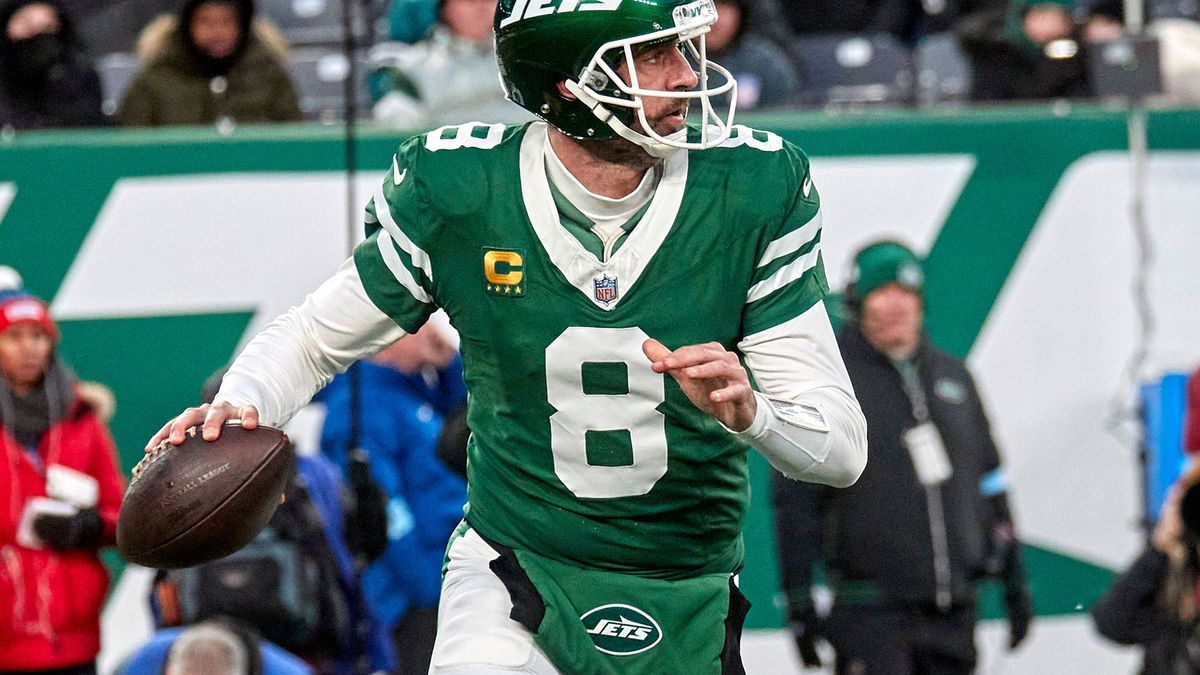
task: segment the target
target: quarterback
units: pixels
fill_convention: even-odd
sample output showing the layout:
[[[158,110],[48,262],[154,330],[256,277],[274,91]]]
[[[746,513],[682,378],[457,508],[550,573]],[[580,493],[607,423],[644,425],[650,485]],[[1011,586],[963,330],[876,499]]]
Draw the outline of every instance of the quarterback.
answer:
[[[439,129],[404,141],[365,211],[367,238],[333,277],[252,340],[234,362],[213,405],[186,410],[149,441],[182,442],[186,427],[202,423],[205,438],[214,439],[225,419],[279,425],[349,363],[419,329],[436,309],[444,308],[459,333],[469,398],[469,498],[464,520],[449,543],[432,668],[433,673],[740,673],[740,630],[748,605],[736,586],[744,553],[740,530],[749,500],[748,447],[793,479],[846,487],[857,479],[866,463],[865,425],[825,314],[820,205],[805,155],[777,135],[733,124],[733,104],[719,111],[712,97],[736,101],[736,84],[726,70],[706,59],[705,34],[717,16],[712,0],[500,0],[494,25],[501,79],[508,98],[542,119],[521,126],[475,123]],[[691,103],[701,123],[686,124]]]

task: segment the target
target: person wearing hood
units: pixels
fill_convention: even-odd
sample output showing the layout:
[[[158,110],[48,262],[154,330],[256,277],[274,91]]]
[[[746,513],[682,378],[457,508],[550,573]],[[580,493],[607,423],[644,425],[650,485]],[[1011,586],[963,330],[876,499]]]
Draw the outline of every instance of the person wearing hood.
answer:
[[[1178,476],[1162,502],[1145,548],[1128,569],[1119,576],[1105,594],[1090,610],[1095,627],[1102,636],[1120,645],[1139,645],[1143,648],[1142,675],[1194,675],[1200,672],[1200,465],[1192,464]]]
[[[754,30],[751,25],[755,3],[751,0],[717,0],[716,5],[718,16],[707,37],[707,49],[708,57],[722,64],[737,80],[737,110],[743,110],[781,106],[792,102],[798,88],[799,80],[794,65],[780,46]]]
[[[933,346],[924,330],[923,272],[918,257],[899,242],[881,241],[862,248],[855,257],[853,282],[846,289],[844,301],[848,315],[838,334],[838,345],[866,419],[871,459],[857,485],[838,491],[776,477],[773,488],[782,582],[797,648],[806,664],[820,664],[814,638],[825,636],[836,651],[836,673],[898,674],[903,673],[971,673],[975,665],[976,583],[989,576],[1004,582],[1010,649],[1024,640],[1032,619],[1032,604],[1020,548],[1008,503],[1005,473],[974,381],[962,360]],[[827,619],[818,616],[810,593],[814,564],[823,562],[835,601]]]
[[[77,39],[70,19],[57,3],[45,0],[11,0],[0,5],[0,128],[29,129],[94,126],[103,124],[100,81]]]
[[[150,126],[264,123],[300,121],[302,117],[295,89],[284,67],[285,51],[277,32],[254,20],[254,8],[252,0],[189,0],[177,17],[163,17],[148,26],[139,42],[139,53],[147,65],[135,76],[116,115],[121,126]]]
[[[373,114],[375,119],[398,129],[418,130],[476,119],[515,122],[528,120],[529,115],[506,99],[504,90],[500,86],[493,39],[493,20],[496,10],[496,0],[439,0],[437,7],[438,21],[423,39],[414,43],[384,42],[371,49],[369,82],[374,103]]]
[[[973,72],[972,99],[979,101],[1029,100],[1086,97],[1090,91],[1087,73],[1086,44],[1081,26],[1075,24],[1075,0],[1011,0],[1006,8],[979,12],[961,21],[956,28],[962,47],[971,59]]]
[[[59,331],[44,302],[18,288],[0,291],[0,553],[0,672],[48,672],[84,675],[95,673],[95,660],[100,647],[100,613],[110,581],[97,550],[114,543],[117,518],[124,489],[116,461],[115,447],[102,417],[104,408],[111,410],[111,394],[83,387],[56,353]]]

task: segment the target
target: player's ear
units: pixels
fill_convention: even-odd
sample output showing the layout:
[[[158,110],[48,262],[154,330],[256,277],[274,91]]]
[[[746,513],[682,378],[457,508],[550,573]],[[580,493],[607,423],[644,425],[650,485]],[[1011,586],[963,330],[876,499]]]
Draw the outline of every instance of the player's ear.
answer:
[[[568,89],[565,81],[559,81],[556,85],[559,95],[568,100],[577,100],[577,97],[572,93]]]

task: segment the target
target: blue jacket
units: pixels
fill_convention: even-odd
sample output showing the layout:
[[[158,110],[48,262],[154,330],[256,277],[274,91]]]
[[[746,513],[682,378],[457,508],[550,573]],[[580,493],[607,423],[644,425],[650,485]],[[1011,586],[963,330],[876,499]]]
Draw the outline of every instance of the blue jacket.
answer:
[[[360,375],[360,445],[369,454],[372,476],[388,496],[388,547],[383,556],[363,573],[363,590],[374,612],[385,626],[394,627],[411,607],[424,608],[437,607],[440,591],[442,562],[448,537],[461,519],[466,498],[466,484],[436,457],[436,445],[444,416],[465,401],[466,393],[461,363],[458,359],[429,379],[424,373],[405,374],[393,369],[363,361],[357,365]],[[347,463],[347,445],[350,432],[349,405],[350,398],[349,375],[340,375],[318,397],[328,407],[321,440],[322,452],[345,470]]]
[[[347,545],[345,533],[345,514],[342,501],[344,481],[337,467],[324,455],[297,455],[297,472],[308,487],[308,495],[320,514],[326,540],[336,560],[342,585],[355,622],[365,622],[365,645],[356,645],[348,655],[339,660],[335,666],[337,673],[354,673],[360,650],[364,649],[374,671],[385,671],[393,669],[395,657],[391,641],[387,636],[385,628],[373,613],[368,603],[356,587],[355,563]]]
[[[388,629],[375,615],[356,583],[355,562],[346,542],[345,529],[345,512],[343,506],[344,481],[338,468],[326,456],[297,454],[296,459],[297,476],[304,482],[307,495],[319,513],[326,541],[337,565],[341,586],[352,614],[351,619],[365,633],[360,636],[343,635],[348,651],[334,665],[334,672],[343,675],[355,673],[359,658],[366,655],[373,671],[388,671],[394,667],[395,656]],[[150,592],[150,610],[156,624],[161,624],[162,611],[156,593]],[[160,629],[160,635],[174,636],[176,632]],[[275,645],[264,641],[264,655],[267,647],[278,649]]]
[[[160,675],[164,673],[169,650],[185,628],[169,628],[160,630],[141,648],[116,669],[115,675]],[[270,642],[262,641],[260,645],[264,675],[312,675],[313,669],[305,662]]]

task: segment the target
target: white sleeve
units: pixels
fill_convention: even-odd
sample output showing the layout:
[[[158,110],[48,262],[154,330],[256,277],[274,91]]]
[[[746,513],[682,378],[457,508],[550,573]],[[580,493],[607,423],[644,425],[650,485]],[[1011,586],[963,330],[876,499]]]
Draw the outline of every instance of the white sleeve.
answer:
[[[258,409],[262,424],[279,427],[285,423],[337,374],[362,357],[374,354],[406,334],[368,298],[352,257],[344,262],[335,275],[321,285],[300,304],[276,319],[251,340],[234,361],[225,376],[215,400],[237,406],[252,405]]]
[[[757,412],[751,426],[737,435],[766,457],[771,464],[789,478],[841,487],[853,485],[865,467],[867,458],[866,421],[855,396],[823,303],[820,302],[800,316],[786,323],[744,338],[738,346],[757,385]]]

